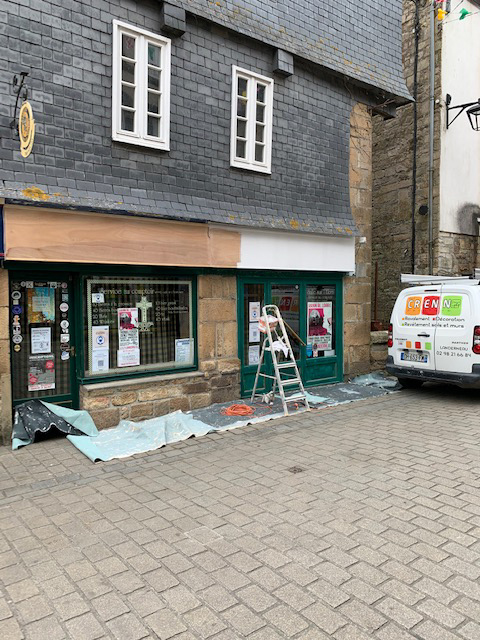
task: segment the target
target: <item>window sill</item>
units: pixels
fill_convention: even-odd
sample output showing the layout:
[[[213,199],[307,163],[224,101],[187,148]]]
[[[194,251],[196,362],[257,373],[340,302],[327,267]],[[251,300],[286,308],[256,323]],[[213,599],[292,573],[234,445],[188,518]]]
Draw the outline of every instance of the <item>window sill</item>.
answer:
[[[80,382],[84,392],[87,393],[97,390],[109,389],[113,388],[126,387],[134,385],[144,385],[158,382],[166,383],[164,382],[198,378],[203,378],[205,373],[201,372],[195,371],[193,372],[174,373],[163,375],[157,375],[142,377],[133,377],[128,379],[118,380],[113,380],[106,382],[90,383]]]
[[[267,174],[271,175],[272,172],[270,167],[256,165],[238,162],[231,160],[230,166],[234,168],[241,169],[252,172]]]
[[[158,142],[151,140],[135,137],[124,136],[124,135],[115,132],[112,136],[113,141],[122,143],[134,146],[140,146],[159,150],[164,151],[170,151],[170,146],[169,141],[163,142]]]

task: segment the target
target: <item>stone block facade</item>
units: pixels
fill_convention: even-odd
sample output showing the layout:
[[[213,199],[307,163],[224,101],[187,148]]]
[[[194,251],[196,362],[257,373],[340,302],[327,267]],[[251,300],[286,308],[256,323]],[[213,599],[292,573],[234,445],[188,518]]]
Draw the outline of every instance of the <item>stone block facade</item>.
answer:
[[[357,103],[352,110],[350,125],[350,203],[354,220],[360,235],[355,241],[355,254],[356,270],[355,277],[344,278],[344,373],[346,377],[367,372],[370,368],[371,283],[371,228],[372,206],[372,119],[370,109],[365,105]]]
[[[412,261],[413,133],[414,108],[412,103],[399,108],[395,119],[385,120],[377,114],[373,119],[373,178],[372,257],[373,269],[378,262],[378,318],[373,318],[387,324],[397,296],[402,287],[400,281],[400,273],[412,273],[412,262],[415,262],[415,273],[429,273],[428,216],[418,214],[419,206],[428,204],[429,122],[429,87],[428,74],[430,43],[430,3],[420,3],[419,26],[419,56],[417,106],[418,115],[416,200],[415,213],[415,255]],[[413,96],[414,90],[414,51],[415,3],[410,0],[403,0],[403,61],[406,83]],[[434,265],[441,250],[442,239],[438,235],[439,196],[439,170],[441,130],[441,105],[436,103],[434,127],[434,188],[433,195]],[[437,23],[435,42],[436,75],[435,80],[436,98],[441,99],[441,34]]]
[[[388,352],[388,348],[387,344],[388,340],[388,331],[371,331],[370,346],[370,367],[371,371],[376,371],[385,369]]]
[[[237,356],[237,276],[217,275],[200,275],[198,279],[198,345],[199,371],[122,381],[115,381],[82,386],[80,393],[80,407],[89,411],[99,429],[115,426],[122,419],[141,420],[163,415],[178,410],[186,411],[207,406],[213,403],[229,401],[238,398],[240,394],[240,361]]]

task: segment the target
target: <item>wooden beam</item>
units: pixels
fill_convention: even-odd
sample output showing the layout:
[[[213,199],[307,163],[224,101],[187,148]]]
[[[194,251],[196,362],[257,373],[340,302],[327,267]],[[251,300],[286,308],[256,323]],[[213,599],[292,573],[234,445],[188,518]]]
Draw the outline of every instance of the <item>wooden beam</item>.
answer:
[[[8,205],[4,207],[6,260],[77,263],[121,264],[235,268],[240,260],[240,232],[213,228],[206,224],[169,221],[153,218],[77,212],[53,209]]]

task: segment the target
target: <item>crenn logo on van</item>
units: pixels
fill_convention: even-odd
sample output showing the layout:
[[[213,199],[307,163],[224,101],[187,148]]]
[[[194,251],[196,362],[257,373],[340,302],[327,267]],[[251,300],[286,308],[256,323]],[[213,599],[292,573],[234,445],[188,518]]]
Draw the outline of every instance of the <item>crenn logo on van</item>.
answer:
[[[406,307],[405,314],[411,316],[420,314],[422,306],[422,296],[412,296],[407,298],[406,303]]]
[[[462,296],[456,295],[449,295],[443,297],[440,304],[440,296],[411,296],[406,299],[406,304],[405,315],[410,316],[424,315],[429,316],[435,316],[439,314],[452,317],[461,315],[462,309]]]
[[[423,300],[422,313],[424,315],[428,315],[432,316],[437,315],[439,311],[440,301],[440,296],[425,296]]]
[[[461,315],[462,307],[462,296],[444,296],[442,300],[442,315],[447,316],[457,316]]]

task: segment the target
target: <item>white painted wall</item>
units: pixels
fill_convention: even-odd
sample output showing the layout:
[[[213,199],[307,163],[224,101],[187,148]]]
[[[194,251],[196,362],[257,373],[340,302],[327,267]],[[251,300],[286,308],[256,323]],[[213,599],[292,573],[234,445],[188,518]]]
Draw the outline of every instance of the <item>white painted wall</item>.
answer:
[[[478,210],[480,216],[480,133],[472,130],[465,111],[446,131],[446,108],[442,107],[442,127],[440,173],[440,231],[478,235],[478,226],[471,221]],[[452,9],[456,9],[444,21],[442,29],[442,62],[441,73],[442,105],[448,92],[452,95],[452,105],[476,101],[480,98],[480,15],[478,6],[466,0],[456,7],[458,0],[452,0]],[[458,20],[462,7],[475,14],[462,20]],[[451,112],[452,118],[457,112]]]
[[[279,231],[270,231],[241,228],[241,259],[237,266],[241,269],[297,270],[321,272],[325,271],[350,273],[355,271],[355,237],[324,236],[313,234],[291,233]]]

